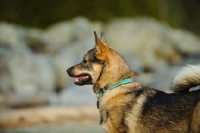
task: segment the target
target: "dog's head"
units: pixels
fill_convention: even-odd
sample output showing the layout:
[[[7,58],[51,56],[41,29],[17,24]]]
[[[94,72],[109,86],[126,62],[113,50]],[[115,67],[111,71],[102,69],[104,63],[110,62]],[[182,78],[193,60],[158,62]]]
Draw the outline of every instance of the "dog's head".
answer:
[[[94,84],[93,89],[95,93],[99,92],[100,89],[105,87],[111,84],[116,83],[122,80],[123,78],[132,77],[136,76],[138,74],[131,70],[124,59],[115,51],[111,48],[110,48],[105,39],[103,34],[101,34],[100,40],[94,31],[95,39],[95,47],[87,52],[83,57],[83,58],[82,62],[74,66],[70,67],[67,71],[68,75],[72,77],[75,77],[74,82],[77,85],[81,85]]]
[[[107,56],[106,53],[109,49],[109,48],[102,32],[100,40],[94,31],[95,37],[95,42],[96,44],[94,48],[90,50],[83,56],[83,60],[78,64],[67,69],[67,72],[70,77],[75,77],[74,82],[76,85],[80,85],[95,84],[102,72],[105,65],[106,60]],[[102,54],[103,53],[105,54]]]

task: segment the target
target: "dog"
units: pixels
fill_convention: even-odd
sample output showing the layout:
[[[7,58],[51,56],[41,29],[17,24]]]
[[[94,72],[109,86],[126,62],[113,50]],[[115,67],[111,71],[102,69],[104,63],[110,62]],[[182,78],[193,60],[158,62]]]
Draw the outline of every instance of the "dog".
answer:
[[[200,65],[189,65],[181,70],[175,77],[172,82],[171,87],[175,92],[169,94],[143,85],[135,81],[135,77],[139,74],[130,69],[123,57],[122,57],[114,50],[109,46],[103,34],[98,38],[96,32],[94,32],[95,38],[95,47],[87,52],[83,57],[83,59],[81,63],[71,67],[66,70],[69,76],[75,78],[73,82],[77,85],[93,85],[93,90],[98,96],[97,104],[100,114],[100,124],[107,133],[200,133],[200,90],[192,91],[188,91],[193,87],[200,85]]]

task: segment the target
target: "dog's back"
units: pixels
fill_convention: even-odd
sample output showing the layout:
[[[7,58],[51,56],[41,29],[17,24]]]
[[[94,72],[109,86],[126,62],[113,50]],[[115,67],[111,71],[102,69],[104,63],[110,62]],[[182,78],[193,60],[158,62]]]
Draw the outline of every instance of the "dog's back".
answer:
[[[176,93],[167,94],[167,93],[143,86],[138,83],[133,82],[133,83],[122,86],[114,90],[108,91],[100,98],[100,112],[102,117],[102,125],[104,129],[110,133],[118,131],[118,132],[135,133],[200,133],[200,90],[193,91],[189,92],[190,87],[194,86],[194,82],[196,85],[200,85],[200,66],[188,66],[180,71],[174,79],[171,87],[175,89],[179,86],[179,91],[176,90]],[[184,91],[180,89],[183,86]],[[185,86],[187,86],[187,92]],[[189,82],[185,82],[188,80]],[[191,73],[189,74],[185,73]]]
[[[186,67],[182,68],[182,70],[177,74],[173,80],[171,85],[171,89],[180,94],[176,94],[178,95],[183,95],[181,96],[186,98],[182,100],[184,100],[183,103],[184,109],[185,109],[189,110],[187,113],[187,111],[183,112],[182,111],[183,117],[185,116],[192,117],[188,128],[189,128],[188,132],[196,133],[200,133],[200,90],[198,89],[199,90],[189,92],[189,90],[193,87],[199,86],[198,87],[199,89],[200,85],[200,65],[187,65]],[[188,112],[190,112],[190,109],[192,111],[192,115],[188,114]],[[190,106],[187,105],[189,104]],[[191,105],[191,108],[190,107]],[[195,107],[192,107],[193,106]]]
[[[195,133],[199,133],[200,131],[200,90],[199,90],[188,93],[182,93],[168,94],[160,91],[156,91],[153,97],[149,97],[144,104],[144,107],[139,118],[139,119],[138,123],[142,124],[137,127],[142,129],[141,132],[158,133],[191,133],[189,132]]]
[[[146,102],[143,104],[145,105],[142,112],[140,116],[140,122],[137,123],[142,123],[140,128],[142,128],[141,132],[148,132],[161,133],[159,132],[168,133],[200,133],[200,90],[190,91],[188,90],[199,85],[200,85],[200,65],[187,65],[189,66],[183,68],[175,77],[172,82],[171,89],[172,89],[177,93],[167,94],[165,93],[160,91],[156,91],[153,97],[148,98]]]

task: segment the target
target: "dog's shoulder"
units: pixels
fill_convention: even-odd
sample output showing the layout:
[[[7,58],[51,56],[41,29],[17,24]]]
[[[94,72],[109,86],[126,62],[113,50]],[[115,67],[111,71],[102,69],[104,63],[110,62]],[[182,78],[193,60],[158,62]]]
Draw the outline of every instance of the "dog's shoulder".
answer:
[[[110,127],[115,127],[124,131],[128,131],[134,132],[136,128],[129,128],[131,127],[135,127],[137,124],[138,118],[140,117],[141,113],[143,110],[146,102],[158,92],[160,92],[156,90],[145,86],[139,83],[134,82],[129,84],[121,86],[117,88],[112,90],[108,90],[100,99],[100,111],[102,119],[101,123],[103,127],[109,127],[109,121],[112,121],[113,125]]]

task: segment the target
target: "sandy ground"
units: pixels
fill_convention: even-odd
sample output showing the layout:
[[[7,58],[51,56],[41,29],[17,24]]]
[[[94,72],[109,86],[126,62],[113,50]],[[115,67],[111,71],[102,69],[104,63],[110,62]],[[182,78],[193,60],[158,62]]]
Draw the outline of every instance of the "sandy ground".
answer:
[[[16,109],[10,109],[0,110],[0,133],[105,133],[99,124],[99,112],[96,106],[91,106],[85,107],[87,106],[83,107],[71,107],[73,108],[67,107],[44,107],[38,108]]]
[[[4,130],[0,129],[0,133],[105,133],[101,127],[100,126],[98,122],[88,123],[83,123],[72,121],[68,122],[66,122],[61,124],[39,125],[35,126],[21,127],[17,128],[5,129]]]

